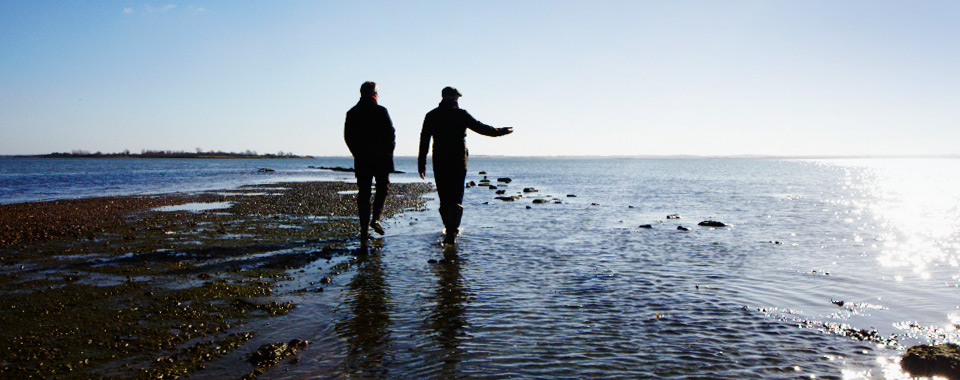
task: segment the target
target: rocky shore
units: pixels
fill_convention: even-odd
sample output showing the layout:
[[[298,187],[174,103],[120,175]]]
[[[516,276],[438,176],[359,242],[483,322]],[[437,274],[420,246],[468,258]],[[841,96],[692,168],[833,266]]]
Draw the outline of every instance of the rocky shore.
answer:
[[[280,359],[248,360],[264,354],[247,343],[259,334],[248,322],[282,316],[297,305],[278,297],[278,283],[297,276],[299,267],[348,253],[357,231],[354,184],[331,182],[273,184],[194,194],[96,198],[0,205],[0,338],[0,378],[178,378],[201,373],[208,362],[230,355],[249,359],[236,361],[251,378],[266,371]],[[383,216],[424,208],[428,184],[393,184]],[[161,206],[185,205],[182,210],[163,211]],[[317,291],[322,289],[284,289],[288,291]],[[211,202],[223,208],[205,209]]]

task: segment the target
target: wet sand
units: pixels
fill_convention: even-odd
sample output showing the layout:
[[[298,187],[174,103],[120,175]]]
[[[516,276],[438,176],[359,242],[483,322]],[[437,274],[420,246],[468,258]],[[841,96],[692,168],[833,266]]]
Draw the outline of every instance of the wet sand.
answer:
[[[227,355],[258,359],[238,362],[250,378],[264,372],[282,356],[294,354],[306,342],[278,342],[260,352],[275,352],[276,358],[251,355],[259,349],[246,344],[259,333],[249,322],[283,315],[298,305],[276,296],[279,283],[296,276],[298,268],[352,253],[345,247],[355,243],[357,230],[354,184],[331,182],[284,183],[193,194],[95,198],[0,205],[0,345],[0,378],[173,378],[203,374],[204,364]],[[384,212],[385,219],[404,210],[422,210],[429,187],[424,184],[393,184]],[[298,291],[321,291],[328,281],[319,280]],[[188,211],[158,211],[158,207],[185,204]],[[203,204],[225,201],[220,209],[204,209]]]

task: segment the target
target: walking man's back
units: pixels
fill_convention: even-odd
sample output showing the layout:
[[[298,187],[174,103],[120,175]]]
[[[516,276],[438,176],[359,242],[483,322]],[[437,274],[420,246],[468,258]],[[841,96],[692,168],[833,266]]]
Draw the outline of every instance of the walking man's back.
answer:
[[[440,204],[440,213],[446,230],[445,244],[455,244],[463,211],[462,202],[468,157],[468,152],[465,145],[466,130],[469,129],[480,134],[490,136],[500,136],[512,133],[512,127],[496,128],[479,122],[466,111],[459,108],[458,99],[462,96],[455,88],[447,87],[442,90],[443,99],[438,107],[426,114],[421,133],[418,160],[418,172],[423,179],[426,172],[426,156],[430,146],[430,140],[433,139],[433,159],[434,173]]]
[[[364,243],[368,236],[368,225],[380,234],[384,233],[379,220],[388,190],[389,174],[394,171],[393,160],[393,153],[395,146],[395,131],[386,108],[378,104],[378,86],[373,82],[365,82],[361,87],[361,97],[357,104],[347,112],[344,131],[345,141],[354,158],[354,166],[358,187],[357,204],[360,223],[360,237]],[[376,177],[376,191],[372,219],[370,213],[371,183]]]

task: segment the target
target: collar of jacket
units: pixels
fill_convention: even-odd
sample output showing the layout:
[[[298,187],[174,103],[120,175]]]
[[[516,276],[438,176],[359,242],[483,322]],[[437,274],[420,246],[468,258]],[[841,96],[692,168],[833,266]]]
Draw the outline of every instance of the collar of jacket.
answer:
[[[444,107],[459,108],[457,100],[450,99],[448,98],[443,98],[439,105],[442,107]]]
[[[370,103],[375,104],[379,103],[377,101],[374,97],[370,96],[364,96],[366,97],[361,97],[358,103]]]

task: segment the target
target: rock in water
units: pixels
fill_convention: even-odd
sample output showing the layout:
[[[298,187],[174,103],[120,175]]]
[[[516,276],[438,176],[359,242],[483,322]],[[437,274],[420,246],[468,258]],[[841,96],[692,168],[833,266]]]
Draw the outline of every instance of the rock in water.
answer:
[[[653,228],[652,225],[648,224],[646,224],[638,226],[638,228],[651,229]]]
[[[681,219],[681,215],[677,214],[670,214],[672,215],[667,215],[666,219]]]
[[[248,357],[248,362],[256,366],[269,366],[277,363],[288,357],[296,354],[301,349],[307,346],[308,342],[303,340],[294,339],[289,342],[285,343],[264,344]]]
[[[698,224],[699,226],[716,227],[723,227],[727,226],[723,223],[718,221],[706,220],[708,221],[703,221]]]
[[[500,195],[504,195],[506,192],[506,190],[499,190],[495,192],[497,193],[495,194]]]
[[[531,188],[524,188],[523,191],[525,193],[538,192],[538,190],[534,188],[530,187]]]
[[[683,227],[684,226],[679,226],[678,225],[677,230],[684,231],[689,231],[689,228]]]
[[[942,376],[952,380],[956,380],[960,379],[960,345],[949,343],[937,345],[920,345],[909,348],[903,357],[901,363],[902,368],[908,372],[913,376]]]
[[[512,179],[508,177],[502,177],[497,179],[498,182],[508,183],[512,182]]]

